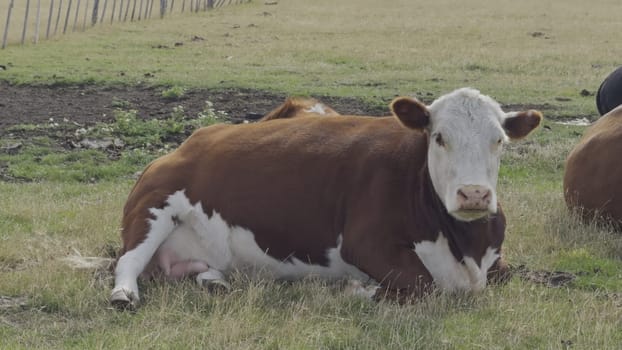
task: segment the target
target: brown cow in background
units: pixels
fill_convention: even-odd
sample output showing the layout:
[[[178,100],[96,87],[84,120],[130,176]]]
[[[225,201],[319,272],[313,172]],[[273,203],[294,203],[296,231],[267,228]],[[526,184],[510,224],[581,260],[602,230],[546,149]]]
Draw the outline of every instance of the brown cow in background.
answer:
[[[267,121],[277,119],[283,119],[313,116],[338,116],[340,114],[331,108],[320,102],[312,98],[302,98],[290,97],[281,105],[271,111],[258,121]]]
[[[584,217],[590,219],[596,216],[612,221],[617,224],[622,224],[622,187],[620,182],[622,178],[622,162],[618,159],[622,152],[622,106],[618,106],[589,127],[582,138],[569,155],[567,159],[564,180],[564,193],[566,202],[570,208],[581,208]]]
[[[602,117],[586,130],[585,134],[569,155],[567,159],[564,180],[564,197],[569,208],[581,210],[584,217],[589,220],[597,217],[610,221],[622,228],[622,187],[619,182],[622,177],[622,163],[617,159],[622,151],[622,105],[622,73],[622,66],[609,74],[600,85],[596,98],[596,105]]]

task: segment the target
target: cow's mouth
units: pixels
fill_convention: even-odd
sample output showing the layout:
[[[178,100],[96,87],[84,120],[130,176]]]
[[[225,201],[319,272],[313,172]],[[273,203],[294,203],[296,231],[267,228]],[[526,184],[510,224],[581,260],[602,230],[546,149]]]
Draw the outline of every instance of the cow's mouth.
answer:
[[[461,221],[473,221],[484,217],[490,214],[491,213],[487,210],[466,210],[462,209],[464,210],[457,210],[449,213],[457,219]]]

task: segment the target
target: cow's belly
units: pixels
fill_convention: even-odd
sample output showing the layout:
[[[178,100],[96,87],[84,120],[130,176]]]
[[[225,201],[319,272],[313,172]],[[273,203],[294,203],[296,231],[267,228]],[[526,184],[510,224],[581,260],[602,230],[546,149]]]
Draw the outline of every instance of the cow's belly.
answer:
[[[179,223],[156,252],[152,265],[157,267],[169,278],[180,278],[191,274],[204,272],[211,268],[215,269],[226,274],[234,270],[241,270],[245,273],[254,276],[293,280],[311,276],[333,279],[349,277],[365,280],[368,276],[354,266],[345,262],[341,256],[341,235],[333,247],[327,248],[326,253],[328,265],[307,264],[293,256],[285,262],[268,255],[269,249],[263,251],[256,242],[253,232],[247,229],[229,225],[216,211],[209,217],[204,213],[200,203],[193,206],[182,193],[178,192],[169,199],[170,205],[179,206],[175,212],[183,213],[177,217]],[[156,218],[151,225],[156,224],[160,218]]]

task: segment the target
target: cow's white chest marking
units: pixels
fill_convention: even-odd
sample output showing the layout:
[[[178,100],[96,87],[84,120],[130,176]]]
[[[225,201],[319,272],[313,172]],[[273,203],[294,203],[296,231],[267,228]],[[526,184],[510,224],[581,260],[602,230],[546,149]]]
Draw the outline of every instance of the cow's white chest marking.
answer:
[[[415,244],[414,250],[421,260],[426,268],[432,276],[435,283],[441,288],[448,291],[479,291],[485,288],[487,280],[487,274],[488,270],[499,257],[497,250],[491,247],[487,248],[485,255],[482,257],[480,267],[472,257],[464,257],[463,263],[456,260],[450,250],[448,242],[442,232],[440,232],[436,242],[428,241],[424,241]]]

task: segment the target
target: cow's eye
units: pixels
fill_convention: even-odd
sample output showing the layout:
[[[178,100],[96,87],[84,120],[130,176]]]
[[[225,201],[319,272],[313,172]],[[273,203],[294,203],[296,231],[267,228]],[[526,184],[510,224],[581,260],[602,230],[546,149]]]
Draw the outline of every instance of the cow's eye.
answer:
[[[434,137],[435,141],[440,147],[444,147],[446,146],[445,141],[444,141],[441,133],[436,133],[436,136]]]
[[[500,151],[502,148],[503,143],[503,139],[501,138],[500,138],[496,140],[496,141],[492,143],[491,148],[492,150],[496,151]]]

